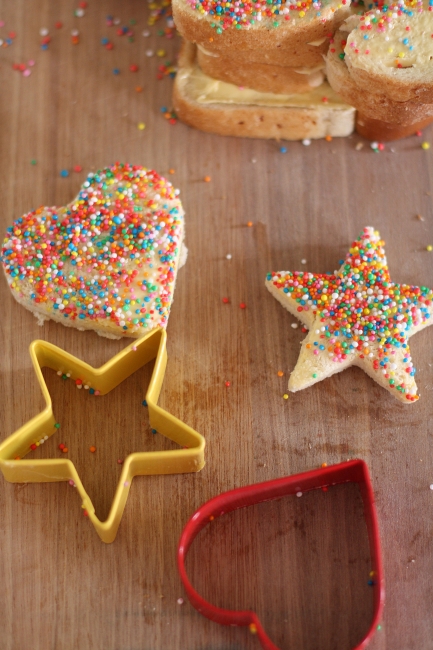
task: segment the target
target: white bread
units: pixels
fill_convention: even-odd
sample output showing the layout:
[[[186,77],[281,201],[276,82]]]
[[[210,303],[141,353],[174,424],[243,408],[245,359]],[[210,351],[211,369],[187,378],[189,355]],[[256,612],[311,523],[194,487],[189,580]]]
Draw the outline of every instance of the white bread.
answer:
[[[260,93],[247,89],[241,90],[236,86],[207,77],[196,64],[196,48],[190,43],[183,43],[173,93],[173,105],[179,119],[191,126],[215,134],[245,137],[296,140],[307,138],[321,138],[327,136],[348,136],[354,129],[355,109],[342,102],[326,82],[308,94],[280,95],[269,93]]]
[[[328,81],[335,91],[340,94],[343,99],[352,105],[358,110],[357,123],[357,130],[365,137],[375,140],[392,140],[407,136],[421,129],[433,119],[433,104],[423,104],[419,100],[401,101],[396,101],[392,99],[383,92],[369,91],[357,84],[346,64],[345,47],[348,35],[341,27],[332,39],[326,59],[326,73]]]
[[[298,360],[289,380],[289,390],[295,393],[353,365],[360,367],[371,377],[403,403],[408,404],[418,399],[413,366],[407,341],[410,336],[433,323],[432,303],[433,291],[427,288],[393,284],[389,275],[384,249],[379,233],[369,226],[351,246],[342,267],[333,274],[294,273],[287,271],[270,273],[266,281],[266,286],[275,298],[310,330],[302,345]]]
[[[156,172],[141,167],[117,163],[109,168],[89,174],[77,197],[65,207],[42,207],[17,219],[9,229],[1,251],[1,260],[9,286],[15,299],[34,314],[40,322],[50,319],[81,330],[90,329],[110,338],[123,336],[138,337],[158,326],[166,326],[172,300],[178,268],[185,259],[186,248],[182,254],[184,233],[184,214],[177,190]]]
[[[235,56],[220,56],[213,53],[209,53],[199,46],[197,52],[197,61],[199,66],[207,76],[239,86],[243,86],[261,92],[268,92],[279,94],[305,93],[322,84],[324,80],[324,63],[315,68],[297,68],[261,63],[252,63],[248,65],[240,63]]]
[[[391,4],[381,9],[374,9],[361,16],[352,16],[342,28],[348,30],[347,43],[345,47],[345,61],[351,77],[357,85],[369,92],[382,93],[392,100],[399,102],[416,101],[427,103],[433,102],[433,12],[429,10],[428,0],[421,1],[415,5]]]
[[[333,38],[326,58],[326,72],[327,78],[332,87],[349,103],[356,107],[362,114],[372,118],[395,124],[406,125],[422,120],[433,114],[433,104],[424,104],[419,101],[396,101],[387,96],[384,92],[378,92],[371,90],[367,93],[364,87],[359,86],[351,75],[346,63],[346,56],[341,57],[345,50],[345,42],[349,37],[348,33],[340,29]]]
[[[186,40],[203,46],[206,50],[226,56],[239,52],[255,53],[259,58],[255,62],[294,65],[299,65],[279,59],[279,53],[285,53],[289,55],[298,48],[317,41],[321,46],[329,35],[334,33],[343,20],[350,15],[350,0],[317,0],[304,3],[304,6],[288,3],[284,5],[268,4],[265,0],[255,3],[245,0],[241,10],[234,0],[229,0],[224,4],[224,8],[219,7],[220,13],[209,14],[212,0],[208,0],[207,5],[189,0],[173,0],[172,4],[174,21],[179,32]],[[314,63],[300,62],[300,65],[313,66],[320,61]],[[236,19],[227,15],[238,15]],[[268,59],[262,58],[265,52]],[[278,59],[272,59],[275,53]],[[235,19],[238,24],[232,24]],[[275,12],[269,16],[270,11]]]

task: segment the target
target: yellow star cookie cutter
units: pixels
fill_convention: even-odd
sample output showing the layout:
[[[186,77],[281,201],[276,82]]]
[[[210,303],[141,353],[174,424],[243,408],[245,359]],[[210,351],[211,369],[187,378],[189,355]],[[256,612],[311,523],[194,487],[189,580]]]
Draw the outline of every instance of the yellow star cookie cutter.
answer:
[[[0,444],[0,469],[7,481],[15,483],[73,481],[82,500],[82,504],[102,541],[108,543],[114,541],[124,509],[133,477],[139,475],[149,475],[197,472],[204,466],[204,456],[205,440],[200,434],[157,405],[167,363],[166,331],[158,327],[135,341],[102,366],[96,369],[50,343],[40,340],[33,341],[30,346],[30,355],[46,404],[43,410]],[[136,452],[129,455],[124,461],[121,474],[107,521],[99,521],[92,502],[85,490],[73,462],[67,459],[42,459],[26,460],[22,458],[32,450],[31,445],[36,445],[57,431],[51,400],[41,369],[47,367],[57,371],[61,368],[67,368],[72,379],[79,379],[103,395],[108,393],[140,368],[155,358],[155,363],[146,396],[149,412],[150,426],[183,448],[174,450],[153,452]]]

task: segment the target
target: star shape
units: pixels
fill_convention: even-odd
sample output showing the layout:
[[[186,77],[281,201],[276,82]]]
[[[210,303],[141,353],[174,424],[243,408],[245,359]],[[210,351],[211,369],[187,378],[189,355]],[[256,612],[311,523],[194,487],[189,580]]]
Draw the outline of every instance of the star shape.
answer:
[[[33,341],[30,346],[30,355],[46,404],[43,410],[0,444],[0,468],[6,480],[19,483],[39,482],[72,481],[81,497],[82,504],[102,541],[108,543],[114,541],[121,519],[133,477],[139,475],[172,474],[199,471],[204,465],[204,438],[197,432],[157,405],[167,361],[165,329],[157,328],[138,339],[98,369],[94,368],[50,343],[41,340]],[[45,367],[68,373],[73,380],[82,382],[93,392],[103,395],[108,393],[144,365],[155,359],[155,363],[146,396],[149,413],[150,426],[182,447],[174,450],[151,452],[136,452],[129,455],[124,461],[112,505],[106,521],[99,521],[91,500],[84,488],[74,464],[69,459],[38,459],[28,460],[24,458],[32,449],[44,443],[47,438],[57,431],[51,400],[41,369]]]
[[[291,272],[285,271],[269,274],[266,281],[267,288],[282,305],[302,322],[309,331],[302,344],[299,359],[289,379],[289,390],[295,393],[353,365],[360,367],[372,378],[402,402],[411,403],[418,399],[415,375],[408,340],[413,334],[433,323],[433,292],[430,288],[393,283],[390,277],[383,243],[378,232],[371,227],[366,227],[357,240],[353,242],[340,269],[332,274],[315,274],[307,272]]]

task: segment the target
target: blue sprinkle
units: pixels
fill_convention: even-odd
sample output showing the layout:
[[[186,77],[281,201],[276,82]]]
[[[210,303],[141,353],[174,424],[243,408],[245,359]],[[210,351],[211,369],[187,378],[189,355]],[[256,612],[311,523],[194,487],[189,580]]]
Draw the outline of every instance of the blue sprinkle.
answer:
[[[69,171],[66,169],[62,169],[60,172],[60,176],[65,178],[69,176]]]
[[[284,154],[287,153],[288,149],[287,148],[283,146],[283,147],[280,148],[280,152]]]

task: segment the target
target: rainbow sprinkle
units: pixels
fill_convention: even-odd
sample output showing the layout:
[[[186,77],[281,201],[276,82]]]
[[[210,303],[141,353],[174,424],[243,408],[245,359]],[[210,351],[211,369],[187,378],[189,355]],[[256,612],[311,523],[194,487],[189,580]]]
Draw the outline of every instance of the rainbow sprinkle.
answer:
[[[288,2],[280,0],[230,0],[226,1],[218,0],[187,0],[189,7],[203,16],[208,16],[211,20],[210,25],[219,34],[230,28],[241,29],[247,29],[256,24],[264,21],[273,27],[277,27],[283,22],[294,18],[299,19],[315,17],[320,18],[322,10],[327,7],[336,5],[335,0],[307,0]],[[338,6],[349,4],[348,0],[341,0]]]

